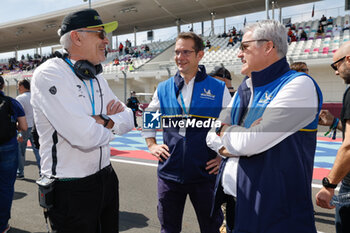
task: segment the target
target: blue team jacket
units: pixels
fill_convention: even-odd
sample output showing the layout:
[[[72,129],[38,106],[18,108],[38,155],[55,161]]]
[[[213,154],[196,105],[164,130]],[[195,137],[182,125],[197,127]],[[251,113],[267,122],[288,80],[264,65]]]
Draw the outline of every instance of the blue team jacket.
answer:
[[[266,151],[250,157],[240,157],[237,174],[237,196],[235,214],[235,233],[249,232],[254,233],[264,232],[271,233],[309,233],[316,232],[311,195],[311,187],[316,140],[318,117],[317,113],[313,122]],[[285,57],[262,71],[252,73],[252,80],[254,93],[251,108],[247,109],[251,94],[250,90],[243,80],[233,103],[231,119],[233,125],[241,125],[247,128],[257,119],[261,117],[266,107],[269,103],[285,85],[298,76],[306,74],[291,71]],[[322,107],[322,94],[316,82],[310,77],[314,82],[319,99],[318,113]],[[221,177],[225,162],[223,162],[217,179],[217,187]]]
[[[215,179],[215,175],[209,175],[205,169],[207,161],[216,157],[216,153],[206,146],[206,136],[211,126],[207,124],[206,127],[199,127],[195,124],[187,127],[185,136],[179,134],[179,126],[165,128],[163,124],[163,136],[164,142],[169,148],[171,156],[163,162],[159,162],[158,170],[158,174],[161,178],[181,183],[193,183],[202,182]],[[169,126],[170,122],[177,122],[181,120],[188,120],[194,122],[212,122],[219,116],[222,106],[223,95],[225,86],[224,82],[215,79],[207,75],[204,66],[199,66],[199,70],[196,75],[193,90],[188,116],[184,116],[181,105],[178,103],[177,98],[181,91],[183,84],[183,79],[179,73],[167,80],[159,84],[157,90],[163,121]]]

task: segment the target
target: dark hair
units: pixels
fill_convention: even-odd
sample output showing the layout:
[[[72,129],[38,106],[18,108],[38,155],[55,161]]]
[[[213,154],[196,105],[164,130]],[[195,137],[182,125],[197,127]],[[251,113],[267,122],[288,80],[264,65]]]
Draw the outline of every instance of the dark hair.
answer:
[[[197,33],[191,32],[182,32],[177,36],[176,41],[178,41],[180,39],[192,39],[194,42],[194,49],[196,53],[197,53],[204,50],[204,43],[201,37],[196,34]]]
[[[307,64],[304,62],[295,62],[290,65],[290,69],[300,72],[305,72],[303,71],[304,67],[307,67]]]
[[[223,78],[225,78],[229,80],[232,80],[230,72],[224,67],[222,66],[216,66],[213,71],[210,72],[212,73],[207,74],[213,77],[216,76]]]
[[[19,81],[18,84],[19,85],[23,86],[25,89],[30,90],[30,83],[27,79],[23,79]]]

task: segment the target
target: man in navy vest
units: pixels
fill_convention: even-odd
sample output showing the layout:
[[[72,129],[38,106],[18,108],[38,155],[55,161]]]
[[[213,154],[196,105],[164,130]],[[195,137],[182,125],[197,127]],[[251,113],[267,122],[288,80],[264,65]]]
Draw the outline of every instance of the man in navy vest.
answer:
[[[277,21],[271,20],[265,20],[246,27],[238,56],[243,64],[240,72],[246,76],[229,105],[230,107],[220,114],[221,126],[216,128],[216,133],[220,136],[224,146],[220,151],[226,157],[221,164],[217,180],[215,192],[216,196],[214,208],[215,211],[226,198],[236,198],[236,208],[226,208],[227,215],[234,216],[234,224],[227,222],[227,232],[234,232],[305,233],[316,233],[311,194],[311,187],[314,157],[316,145],[316,136],[319,110],[322,104],[322,95],[318,86],[312,78],[304,73],[298,73],[290,69],[286,59],[287,47],[287,33],[285,27]]]
[[[147,131],[144,123],[143,136],[151,153],[159,159],[158,172],[158,216],[160,221],[162,233],[172,233],[181,232],[183,209],[188,194],[195,210],[199,224],[201,233],[218,233],[223,219],[222,213],[219,209],[210,217],[211,205],[213,194],[216,174],[218,170],[221,159],[217,154],[218,149],[221,145],[221,140],[214,150],[209,149],[206,144],[206,136],[212,124],[219,115],[222,108],[227,106],[231,97],[224,82],[207,75],[205,67],[198,64],[204,55],[203,40],[193,32],[187,32],[178,34],[175,46],[175,61],[179,71],[171,78],[159,84],[148,109],[154,111],[160,111],[162,117],[164,144],[157,144],[155,137],[155,130]]]
[[[340,129],[343,133],[343,142],[337,153],[337,155],[333,167],[327,176],[323,178],[322,182],[324,187],[320,190],[316,196],[316,202],[320,207],[331,209],[336,207],[330,205],[331,198],[334,194],[334,190],[340,181],[342,181],[339,192],[341,194],[350,192],[350,157],[349,153],[350,139],[350,95],[349,88],[347,88],[343,98],[343,104],[340,119],[336,118],[327,110],[322,110],[320,114],[320,119],[319,124],[329,126],[333,130]],[[334,55],[333,58],[334,63],[330,64],[335,71],[335,74],[340,76],[344,80],[345,84],[350,84],[350,42],[346,42],[340,47]],[[350,224],[349,220],[350,216],[350,205],[345,205],[343,206],[337,206],[335,218],[336,226],[336,232],[341,233],[350,232]]]

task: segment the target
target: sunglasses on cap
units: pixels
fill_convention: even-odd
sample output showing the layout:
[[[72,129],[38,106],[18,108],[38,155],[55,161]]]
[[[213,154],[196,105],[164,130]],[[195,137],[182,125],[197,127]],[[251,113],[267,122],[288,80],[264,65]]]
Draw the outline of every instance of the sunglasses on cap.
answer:
[[[100,39],[104,40],[106,37],[107,33],[103,30],[88,30],[80,29],[75,31],[80,32],[86,32],[95,33],[99,33],[98,35]]]
[[[343,57],[331,64],[331,66],[336,72],[338,69],[337,63],[338,63],[342,61],[347,57],[345,56]]]

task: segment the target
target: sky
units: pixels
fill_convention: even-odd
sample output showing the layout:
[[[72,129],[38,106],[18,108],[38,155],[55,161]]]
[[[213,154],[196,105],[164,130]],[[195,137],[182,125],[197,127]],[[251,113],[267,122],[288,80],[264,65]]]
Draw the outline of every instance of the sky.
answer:
[[[0,13],[0,25],[27,18],[79,5],[86,5],[88,8],[88,0],[86,3],[82,0],[0,0],[1,4]],[[325,0],[323,1],[315,2],[315,14],[314,19],[320,18],[323,14],[327,16],[334,16],[350,14],[350,11],[344,12],[344,4],[345,0]],[[313,3],[309,3],[292,7],[282,8],[282,18],[292,18],[292,22],[300,22],[310,20],[312,11]],[[243,27],[244,18],[246,18],[247,22],[253,22],[257,20],[266,18],[266,12],[258,12],[256,13],[226,18],[226,30],[234,25],[235,27],[239,29]],[[177,30],[175,26],[170,28],[154,30],[154,41],[171,39],[176,36]],[[224,19],[217,19],[214,23],[215,33],[222,33],[224,30],[223,26],[224,24]],[[146,32],[137,32],[137,45],[148,43],[147,39]],[[129,34],[118,36],[118,42],[124,42],[127,38],[134,44],[134,34]],[[210,22],[208,21],[204,23],[205,35],[208,35],[210,30]],[[201,33],[201,23],[194,23],[194,32]],[[19,56],[34,53],[34,49],[31,50],[19,51]],[[13,57],[13,53],[7,53],[3,54],[0,54],[0,59],[4,58]],[[181,25],[181,31],[188,31],[191,27],[191,25]],[[43,54],[50,52],[50,48],[43,48]],[[279,19],[279,11],[275,10],[275,19]],[[117,42],[115,38],[113,40],[113,47],[115,47]],[[101,0],[91,0],[92,4]],[[273,16],[270,10],[270,18]]]

